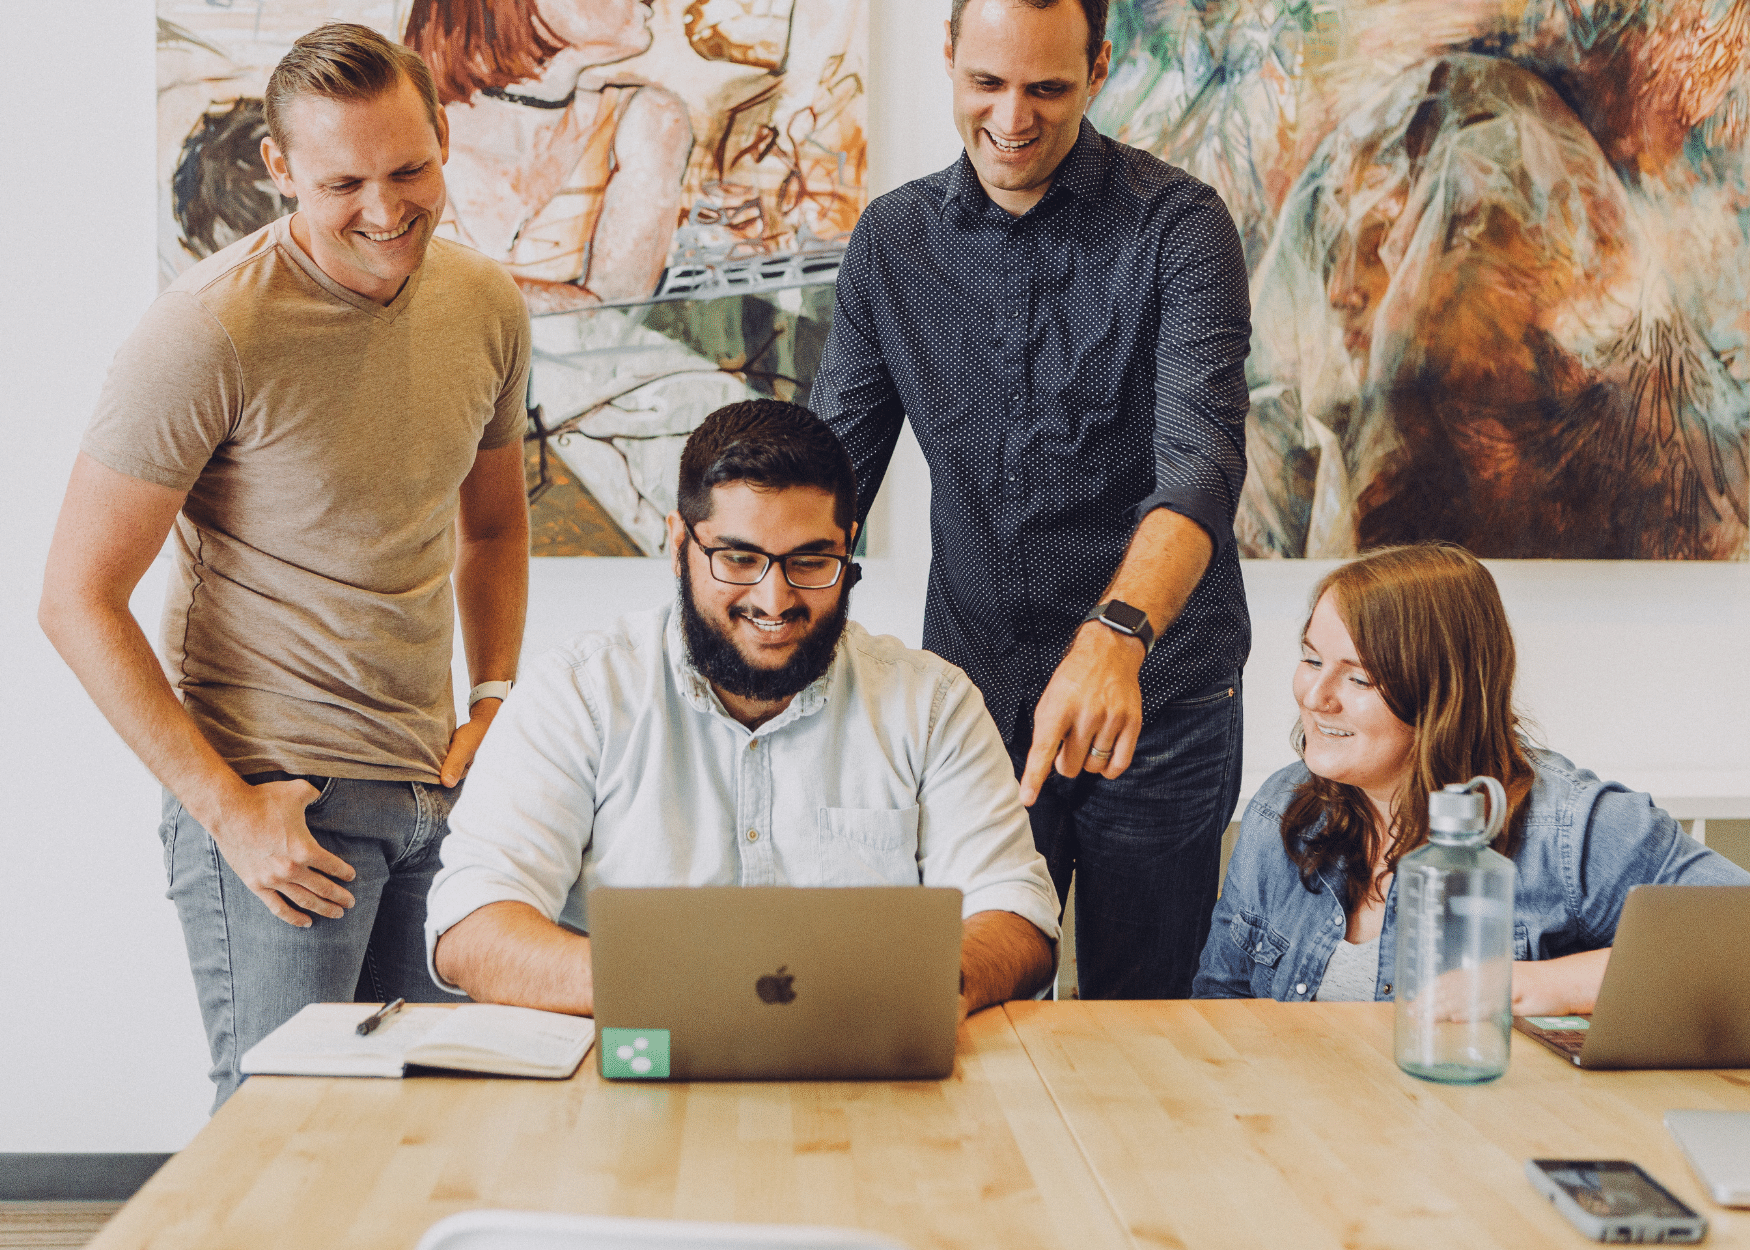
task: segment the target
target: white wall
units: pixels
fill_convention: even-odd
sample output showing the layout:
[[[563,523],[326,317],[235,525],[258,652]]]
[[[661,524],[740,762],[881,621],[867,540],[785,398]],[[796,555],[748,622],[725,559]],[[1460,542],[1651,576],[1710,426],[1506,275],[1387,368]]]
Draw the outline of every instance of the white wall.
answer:
[[[0,924],[0,1151],[148,1151],[177,1149],[201,1126],[210,1096],[203,1039],[155,835],[157,788],[109,730],[35,628],[34,605],[52,521],[80,434],[113,351],[153,296],[153,26],[150,0],[85,0],[80,4],[15,6],[7,26],[13,58],[0,89],[0,265],[6,297],[0,310],[0,407],[17,467],[6,495],[12,538],[0,556],[0,639],[6,707],[0,722],[0,775],[6,787],[0,854],[6,873]],[[1521,644],[1523,698],[1554,744],[1580,762],[1667,798],[1685,815],[1749,815],[1750,777],[1750,566],[1546,564],[1496,565]],[[873,0],[872,185],[878,192],[949,162],[957,152],[938,55],[943,0]],[[1307,587],[1328,565],[1276,563],[1247,566],[1257,640],[1247,674],[1247,773],[1255,778],[1286,761],[1287,683]],[[915,642],[921,633],[928,484],[920,456],[907,438],[872,519],[873,550],[856,601],[859,620]],[[662,561],[540,561],[534,571],[528,647],[536,650],[670,592]],[[163,582],[161,566],[145,580],[134,604],[151,633]],[[79,49],[80,73],[70,78],[62,49]]]

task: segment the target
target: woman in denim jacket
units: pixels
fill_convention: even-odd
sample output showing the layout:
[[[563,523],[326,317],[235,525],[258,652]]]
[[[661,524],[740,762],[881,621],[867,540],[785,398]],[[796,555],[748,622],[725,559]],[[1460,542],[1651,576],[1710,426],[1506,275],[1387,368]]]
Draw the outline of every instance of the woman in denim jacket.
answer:
[[[1483,773],[1503,782],[1510,818],[1495,847],[1516,863],[1513,998],[1514,1014],[1591,1012],[1627,892],[1639,883],[1750,884],[1750,874],[1686,836],[1672,818],[1649,799],[1525,743],[1512,703],[1516,652],[1493,576],[1471,555],[1453,544],[1429,544],[1381,550],[1331,572],[1316,588],[1293,686],[1300,714],[1292,739],[1303,760],[1271,776],[1247,808],[1193,987],[1197,997],[1271,997],[1284,1001],[1390,999],[1395,955],[1395,865],[1428,837],[1427,794]]]

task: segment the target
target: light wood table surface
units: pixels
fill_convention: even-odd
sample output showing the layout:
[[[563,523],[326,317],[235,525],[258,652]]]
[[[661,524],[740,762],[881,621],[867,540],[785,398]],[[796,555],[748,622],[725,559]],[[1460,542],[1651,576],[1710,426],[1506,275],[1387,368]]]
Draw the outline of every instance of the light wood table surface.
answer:
[[[1584,1072],[1528,1039],[1514,1035],[1508,1074],[1483,1087],[1439,1086],[1406,1076],[1392,1062],[1392,1004],[1292,1004],[1244,1001],[1012,1003],[1006,1008],[1034,1065],[1138,1247],[1262,1247],[1304,1250],[1572,1247],[1593,1246],[1533,1191],[1522,1172],[1531,1157],[1624,1158],[1635,1161],[1711,1222],[1707,1246],[1750,1247],[1750,1212],[1732,1212],[1710,1203],[1662,1123],[1663,1112],[1679,1107],[1750,1110],[1750,1072]]]
[[[662,1218],[841,1225],[883,1232],[913,1247],[1116,1248],[1131,1246],[1002,1009],[976,1015],[962,1029],[954,1076],[943,1082],[634,1084],[601,1081],[593,1053],[570,1081],[422,1077],[400,1080],[257,1077],[250,1079],[188,1147],[171,1159],[91,1244],[97,1250],[149,1247],[179,1250],[328,1250],[409,1248],[436,1219],[468,1208],[497,1207]]]

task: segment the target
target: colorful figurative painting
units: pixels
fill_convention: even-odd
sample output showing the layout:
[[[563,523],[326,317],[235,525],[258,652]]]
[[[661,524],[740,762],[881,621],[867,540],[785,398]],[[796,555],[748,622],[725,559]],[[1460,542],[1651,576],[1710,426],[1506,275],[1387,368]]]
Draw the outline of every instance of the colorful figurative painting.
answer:
[[[522,289],[533,315],[535,360],[527,447],[536,555],[659,555],[685,437],[710,410],[743,397],[774,396],[806,402],[831,317],[833,278],[865,199],[865,11],[861,0],[158,0],[159,261],[163,281],[296,206],[280,200],[260,159],[266,77],[297,35],[333,19],[370,24],[420,52],[431,68],[451,129],[447,208],[438,232],[503,262]]]
[[[1092,115],[1102,130],[1185,168],[1220,191],[1235,216],[1249,260],[1254,308],[1248,478],[1236,529],[1246,556],[1339,557],[1382,544],[1447,538],[1493,558],[1746,559],[1750,441],[1750,0],[1114,0],[1114,72]]]

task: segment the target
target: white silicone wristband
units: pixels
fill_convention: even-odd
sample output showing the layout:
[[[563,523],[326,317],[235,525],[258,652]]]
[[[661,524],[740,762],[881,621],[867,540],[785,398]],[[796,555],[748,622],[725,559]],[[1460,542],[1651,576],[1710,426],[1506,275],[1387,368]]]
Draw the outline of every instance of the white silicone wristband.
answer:
[[[471,709],[475,703],[485,698],[497,698],[501,700],[507,697],[512,687],[513,682],[506,680],[480,682],[469,691],[466,705]]]

